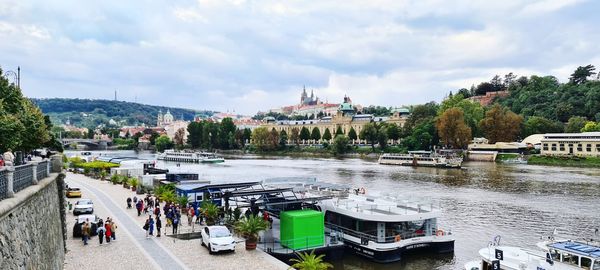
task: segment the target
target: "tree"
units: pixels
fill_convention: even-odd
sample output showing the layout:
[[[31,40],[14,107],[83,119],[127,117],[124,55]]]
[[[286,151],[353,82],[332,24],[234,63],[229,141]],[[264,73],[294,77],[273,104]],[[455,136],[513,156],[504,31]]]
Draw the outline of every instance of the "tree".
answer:
[[[261,151],[265,151],[269,150],[269,142],[268,144],[269,137],[269,133],[270,133],[266,127],[261,127],[254,129],[252,132],[252,139],[253,143],[257,149]]]
[[[279,133],[279,144],[281,148],[286,148],[287,146],[288,141],[288,137],[286,132],[287,131],[283,130]]]
[[[438,111],[438,116],[442,115],[445,111],[451,108],[459,108],[463,111],[465,122],[471,129],[473,136],[480,136],[482,135],[478,127],[479,123],[483,118],[484,114],[484,110],[478,102],[474,102],[468,99],[464,98],[461,94],[457,94],[452,97],[445,100],[440,104]]]
[[[569,79],[570,83],[575,84],[582,84],[588,81],[588,77],[592,76],[597,73],[593,71],[596,69],[593,65],[589,64],[590,65],[583,66],[579,66],[571,75]]]
[[[155,145],[156,139],[161,136],[160,135],[158,132],[154,131],[152,131],[150,137],[150,143],[151,145]]]
[[[316,127],[314,127],[311,134],[311,139],[315,141],[316,142],[320,140],[321,139],[321,135],[320,130]]]
[[[299,132],[300,132],[298,128],[296,127],[295,127],[291,129],[290,139],[292,143],[296,144],[297,147],[299,144]]]
[[[166,149],[172,148],[173,144],[168,136],[164,135],[161,135],[160,137],[156,139],[155,144],[156,150],[159,152],[164,152],[165,148]]]
[[[181,128],[176,131],[176,132],[173,140],[177,147],[181,149],[183,146],[185,142],[185,140],[186,132],[184,128]]]
[[[202,142],[202,124],[199,122],[192,122],[187,126],[188,136],[187,141],[188,141],[192,148],[198,148],[201,146]]]
[[[344,135],[344,131],[343,133],[341,126],[338,125],[336,129],[335,136],[342,135]]]
[[[332,139],[332,136],[330,130],[327,128],[326,128],[322,137],[322,139],[328,142]]]
[[[495,104],[491,109],[486,112],[485,118],[480,121],[480,128],[482,129],[490,143],[501,142],[512,142],[516,140],[521,130],[521,125],[523,121],[523,117],[514,113],[506,108],[501,107],[499,104]]]
[[[339,135],[334,138],[333,147],[333,151],[335,155],[340,155],[346,153],[348,150],[348,143],[349,141],[347,136],[343,135]]]
[[[564,132],[569,133],[579,133],[584,127],[587,121],[588,120],[584,117],[578,116],[572,116],[568,121],[565,127],[565,128]]]
[[[363,127],[360,133],[360,137],[363,139],[367,140],[371,145],[373,150],[374,150],[374,146],[376,141],[377,141],[378,135],[377,128],[374,123],[368,123],[363,126]]]
[[[533,116],[528,118],[526,122],[524,123],[523,136],[524,137],[534,134],[555,133],[559,133],[563,132],[564,127],[563,127],[562,123],[550,120],[542,117]]]
[[[399,127],[395,124],[388,124],[387,127],[387,134],[388,138],[393,140],[396,141],[400,138],[400,131]]]
[[[592,121],[588,121],[585,125],[581,130],[581,132],[593,132],[600,131],[600,123],[596,123]]]
[[[302,127],[301,131],[300,132],[299,138],[304,141],[309,140],[310,138],[310,132],[306,127]]]
[[[386,126],[385,125],[381,125],[383,126],[380,126],[378,131],[377,134],[377,141],[381,149],[385,149],[386,145],[387,147],[388,135],[388,130]]]
[[[278,131],[274,128],[272,128],[268,136],[268,150],[276,150],[278,147],[279,149],[280,141],[280,136]]]
[[[357,133],[356,132],[354,128],[352,127],[351,127],[348,133],[348,138],[353,141],[358,139]]]
[[[465,123],[463,111],[459,108],[450,108],[443,113],[438,119],[436,125],[437,130],[441,141],[444,145],[449,146],[456,149],[462,149],[467,146],[471,139],[471,129]]]

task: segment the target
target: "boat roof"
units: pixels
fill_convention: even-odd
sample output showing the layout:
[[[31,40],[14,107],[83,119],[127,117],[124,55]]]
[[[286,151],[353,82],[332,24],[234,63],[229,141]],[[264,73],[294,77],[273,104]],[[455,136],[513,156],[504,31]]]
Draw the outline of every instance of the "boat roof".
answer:
[[[219,189],[238,188],[242,188],[255,186],[260,184],[260,182],[241,182],[239,183],[207,184],[199,184],[177,185],[176,188],[180,190],[187,191],[197,190],[202,189],[212,189],[216,190]]]
[[[548,245],[549,248],[565,251],[570,253],[584,256],[596,259],[600,259],[600,246],[596,245],[592,245],[584,243],[571,241],[566,241],[562,242],[556,242]]]

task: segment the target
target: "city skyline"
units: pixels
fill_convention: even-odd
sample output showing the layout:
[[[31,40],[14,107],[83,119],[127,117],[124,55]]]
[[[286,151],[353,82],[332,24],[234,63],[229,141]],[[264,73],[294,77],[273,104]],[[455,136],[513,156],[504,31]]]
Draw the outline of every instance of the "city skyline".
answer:
[[[563,82],[577,66],[600,63],[600,56],[594,45],[600,40],[600,35],[590,26],[599,23],[594,13],[600,4],[592,1],[489,1],[483,2],[459,1],[452,3],[433,1],[377,1],[366,3],[346,1],[341,5],[335,1],[280,3],[273,1],[256,2],[199,0],[176,3],[145,1],[135,3],[114,1],[81,4],[76,1],[21,1],[7,0],[0,11],[0,54],[3,70],[14,70],[21,65],[21,86],[28,97],[61,97],[111,99],[117,90],[119,100],[203,110],[232,111],[247,114],[296,103],[303,85],[315,90],[321,99],[339,103],[346,94],[362,105],[397,106],[439,101],[449,92],[510,72],[520,75],[553,75]]]

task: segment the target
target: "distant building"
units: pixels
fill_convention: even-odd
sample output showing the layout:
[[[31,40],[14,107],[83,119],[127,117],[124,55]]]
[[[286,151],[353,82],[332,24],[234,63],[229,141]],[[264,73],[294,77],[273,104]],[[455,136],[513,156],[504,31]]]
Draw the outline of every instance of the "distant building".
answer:
[[[308,95],[305,86],[302,91],[300,99],[300,103],[295,105],[285,106],[279,108],[271,109],[270,112],[282,114],[290,116],[295,115],[309,116],[313,115],[315,116],[321,113],[326,116],[332,116],[337,112],[337,108],[340,104],[329,103],[321,101],[315,94],[313,90],[311,90],[310,96]]]
[[[564,155],[587,156],[591,156],[600,157],[600,132],[586,132],[582,133],[561,133],[545,134],[541,142],[542,146],[541,153],[543,155],[548,155],[557,156]]]
[[[170,124],[174,121],[174,117],[170,112],[168,108],[167,111],[163,116],[162,111],[163,110],[159,110],[157,118],[157,122],[156,126],[159,127],[163,127]]]
[[[492,103],[496,97],[506,97],[510,94],[507,90],[505,91],[487,92],[485,95],[475,96],[470,97],[469,99],[475,102],[479,102],[481,106],[486,106]]]
[[[333,138],[338,127],[347,136],[351,129],[355,130],[358,140],[352,143],[356,143],[365,142],[360,137],[360,132],[365,124],[373,122],[382,123],[392,123],[402,127],[406,122],[410,114],[409,109],[393,109],[391,115],[386,117],[378,117],[368,114],[358,114],[349,97],[345,96],[343,103],[336,107],[336,112],[332,116],[328,116],[313,120],[301,120],[295,121],[291,120],[279,121],[272,117],[264,117],[262,126],[267,127],[269,130],[273,128],[279,132],[284,131],[288,134],[288,139],[294,127],[300,131],[304,126],[311,132],[315,127],[319,129],[321,136],[324,134],[328,128]]]

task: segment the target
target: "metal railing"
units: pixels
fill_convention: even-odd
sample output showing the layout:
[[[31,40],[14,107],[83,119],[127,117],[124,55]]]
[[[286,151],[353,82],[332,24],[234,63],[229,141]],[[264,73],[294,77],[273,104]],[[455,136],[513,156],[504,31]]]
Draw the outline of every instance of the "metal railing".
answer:
[[[304,250],[310,250],[319,247],[330,246],[331,244],[327,242],[324,236],[309,236],[291,239],[282,241],[274,238],[266,240],[267,239],[261,239],[258,244],[263,247],[263,251],[283,254],[289,254]],[[300,248],[292,248],[289,246],[300,246]]]
[[[14,182],[13,189],[15,193],[20,191],[32,185],[33,183],[33,165],[31,164],[27,164],[25,165],[15,166],[14,169]]]
[[[41,180],[49,176],[50,166],[50,160],[45,160],[40,162],[33,162],[28,164],[16,166],[6,166],[0,168],[0,201],[14,196],[14,194],[30,186],[35,185]]]
[[[407,232],[397,233],[392,236],[385,236],[382,242],[376,235],[377,232],[375,230],[371,231],[360,232],[358,231],[346,228],[327,222],[324,224],[329,228],[343,233],[349,235],[359,238],[366,241],[371,241],[377,243],[391,243],[396,242],[399,240],[403,240],[417,237],[421,237],[431,235],[436,235],[436,229],[431,229],[430,234],[427,234],[426,229],[419,233],[415,232]],[[397,236],[401,237],[398,240]]]

